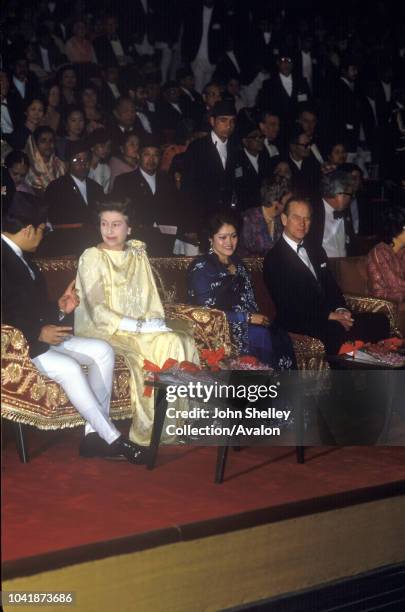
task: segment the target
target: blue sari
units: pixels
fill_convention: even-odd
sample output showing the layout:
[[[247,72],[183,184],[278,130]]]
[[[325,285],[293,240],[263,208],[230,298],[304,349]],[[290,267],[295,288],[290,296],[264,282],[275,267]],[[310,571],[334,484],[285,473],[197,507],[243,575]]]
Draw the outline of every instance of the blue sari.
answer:
[[[230,326],[233,341],[240,355],[252,355],[256,357],[262,362],[277,370],[296,368],[296,361],[291,341],[287,333],[273,324],[269,328],[248,323],[248,313],[258,313],[257,306],[250,277],[241,259],[234,254],[230,259],[230,263],[234,265],[236,269],[235,273],[231,273],[226,265],[220,262],[216,254],[211,252],[206,255],[200,256],[190,264],[187,275],[188,296],[190,303],[223,310]]]

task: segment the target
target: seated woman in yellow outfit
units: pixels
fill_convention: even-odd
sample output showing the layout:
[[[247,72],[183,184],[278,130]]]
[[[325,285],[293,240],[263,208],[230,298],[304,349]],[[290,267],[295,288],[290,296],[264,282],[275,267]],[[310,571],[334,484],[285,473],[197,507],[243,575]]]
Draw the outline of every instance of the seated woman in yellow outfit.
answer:
[[[133,419],[129,436],[132,441],[140,445],[149,445],[154,413],[154,398],[144,396],[144,358],[161,367],[168,358],[199,363],[198,353],[192,337],[183,332],[173,332],[165,323],[163,308],[143,242],[128,239],[131,233],[130,210],[127,202],[108,201],[100,204],[98,211],[102,241],[98,246],[87,249],[81,256],[79,261],[76,285],[80,298],[80,305],[75,312],[75,335],[100,338],[109,342],[118,354],[123,355],[131,372],[131,396],[133,411]]]

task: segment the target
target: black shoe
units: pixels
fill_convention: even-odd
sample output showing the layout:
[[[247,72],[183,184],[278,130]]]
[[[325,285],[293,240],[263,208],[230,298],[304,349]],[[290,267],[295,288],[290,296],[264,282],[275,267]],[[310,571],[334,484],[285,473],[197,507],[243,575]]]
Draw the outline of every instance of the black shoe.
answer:
[[[107,446],[104,440],[102,440],[96,432],[91,432],[84,437],[81,441],[79,447],[79,455],[87,458],[98,457],[102,456],[105,452]]]
[[[110,459],[119,459],[124,458],[131,463],[136,464],[146,464],[148,457],[148,448],[144,448],[137,445],[124,438],[122,436],[109,445],[107,453],[103,456]]]

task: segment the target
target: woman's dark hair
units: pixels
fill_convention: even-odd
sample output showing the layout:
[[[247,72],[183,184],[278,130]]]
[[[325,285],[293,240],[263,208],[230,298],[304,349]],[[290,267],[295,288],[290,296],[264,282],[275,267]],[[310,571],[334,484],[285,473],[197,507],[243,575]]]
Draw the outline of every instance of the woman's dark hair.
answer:
[[[38,101],[39,102],[43,105],[44,111],[45,113],[45,106],[46,106],[43,98],[40,96],[35,95],[28,99],[24,102],[23,109],[24,113],[28,110],[29,106],[34,102]]]
[[[102,213],[107,212],[117,212],[127,217],[129,226],[133,225],[132,224],[132,209],[130,201],[128,198],[123,200],[118,200],[111,198],[106,198],[97,204],[96,209],[98,222]]]
[[[388,244],[392,244],[393,239],[401,233],[405,227],[405,207],[395,207],[393,206],[384,212],[384,216],[382,238],[384,242]]]
[[[52,135],[55,140],[56,136],[55,132],[51,127],[47,126],[38,126],[34,131],[32,135],[35,142],[37,145],[40,138],[43,134],[48,133],[52,134]]]
[[[85,114],[83,110],[80,106],[75,105],[71,105],[67,107],[66,108],[63,115],[63,119],[62,123],[63,123],[64,132],[67,136],[67,124],[69,116],[75,112],[80,112],[82,115],[85,122],[86,124],[86,119]],[[85,127],[84,126],[83,132],[85,131]]]
[[[140,148],[140,138],[137,133],[133,132],[123,132],[120,134],[119,141],[119,146],[120,148],[124,148],[126,144],[130,137],[136,136],[138,140],[139,146]]]
[[[4,164],[6,168],[11,169],[14,164],[19,163],[23,163],[29,167],[30,165],[29,159],[25,152],[18,150],[13,150],[5,157]]]
[[[216,212],[209,218],[208,225],[208,235],[211,239],[215,235],[224,224],[226,224],[234,226],[238,234],[239,234],[241,226],[241,221],[238,215],[232,211],[224,209]]]
[[[50,82],[48,82],[45,87],[44,85],[43,91],[45,100],[45,105],[47,109],[49,105],[48,99],[49,101],[49,97],[50,91],[53,87],[58,87],[58,88],[60,92],[61,86],[60,88],[60,83],[55,80],[54,80]]]

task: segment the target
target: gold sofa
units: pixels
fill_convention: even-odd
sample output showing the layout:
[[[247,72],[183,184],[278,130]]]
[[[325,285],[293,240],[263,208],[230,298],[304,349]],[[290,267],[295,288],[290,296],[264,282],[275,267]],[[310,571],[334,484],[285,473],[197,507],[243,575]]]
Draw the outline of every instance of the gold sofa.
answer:
[[[58,384],[39,373],[29,358],[27,343],[21,331],[6,325],[2,325],[2,417],[16,423],[30,425],[41,429],[52,430],[79,426],[85,422],[69,402],[65,394]],[[227,356],[234,354],[227,321],[223,311],[186,305],[186,271],[191,259],[186,257],[150,258],[167,317],[174,327],[187,325],[194,337],[199,350],[206,348],[214,350],[223,347]],[[38,259],[37,262],[46,279],[50,298],[56,300],[76,274],[77,260],[71,256],[57,259]],[[300,369],[320,370],[328,367],[322,342],[316,339],[291,333],[298,364]],[[131,416],[129,393],[129,372],[122,357],[118,356],[116,361],[111,409],[112,419],[125,419]],[[262,258],[247,258],[245,262],[252,276],[260,311],[274,313],[274,307],[262,281]],[[353,309],[386,313],[390,320],[392,332],[396,331],[397,324],[395,306],[384,300],[346,296]]]

